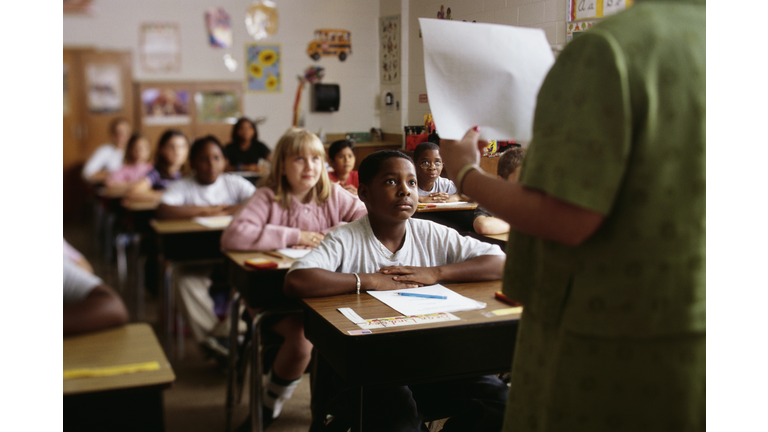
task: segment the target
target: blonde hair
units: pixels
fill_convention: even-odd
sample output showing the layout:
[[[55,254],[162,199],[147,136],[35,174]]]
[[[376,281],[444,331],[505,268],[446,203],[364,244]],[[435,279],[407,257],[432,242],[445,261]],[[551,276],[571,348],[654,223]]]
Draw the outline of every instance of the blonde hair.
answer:
[[[302,128],[292,127],[279,140],[272,157],[272,168],[268,176],[263,179],[259,186],[270,188],[275,194],[274,200],[280,203],[283,208],[289,208],[292,199],[291,187],[284,175],[287,159],[291,157],[306,153],[320,157],[321,161],[325,161],[325,148],[318,137]],[[311,198],[319,204],[329,201],[332,184],[329,179],[324,163],[321,163],[321,173],[317,183],[310,192]]]

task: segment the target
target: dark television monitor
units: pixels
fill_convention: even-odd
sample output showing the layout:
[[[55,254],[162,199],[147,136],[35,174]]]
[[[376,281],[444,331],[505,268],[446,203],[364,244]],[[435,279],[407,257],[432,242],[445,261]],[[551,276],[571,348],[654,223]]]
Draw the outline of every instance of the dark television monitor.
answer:
[[[312,99],[311,104],[312,111],[319,112],[333,112],[338,111],[340,99],[340,88],[338,84],[322,84],[318,83],[313,85]]]

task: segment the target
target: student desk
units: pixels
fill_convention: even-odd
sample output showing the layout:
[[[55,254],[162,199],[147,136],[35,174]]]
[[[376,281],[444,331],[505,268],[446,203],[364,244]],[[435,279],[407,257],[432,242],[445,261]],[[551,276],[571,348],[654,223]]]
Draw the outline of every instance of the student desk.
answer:
[[[67,337],[63,341],[63,369],[98,368],[121,366],[149,362],[158,362],[160,369],[108,376],[75,378],[63,381],[64,430],[164,431],[163,391],[175,381],[174,373],[150,326],[142,322],[97,332]]]
[[[251,387],[249,408],[251,415],[251,431],[262,432],[262,403],[261,378],[263,374],[263,347],[261,341],[261,326],[265,319],[271,316],[303,312],[298,300],[288,299],[283,293],[283,282],[288,269],[268,269],[264,270],[251,267],[245,264],[246,259],[261,258],[279,262],[281,259],[261,252],[237,252],[229,251],[225,253],[230,283],[235,287],[238,293],[233,300],[230,315],[230,347],[237,347],[237,331],[239,319],[239,299],[243,297],[249,305],[257,305],[264,308],[253,320],[251,324],[252,345],[251,368]],[[236,355],[234,349],[230,349],[229,368],[229,377],[226,404],[226,431],[229,431],[236,390]],[[281,260],[289,264],[295,260],[285,257]],[[240,374],[244,375],[244,368]]]
[[[468,203],[449,207],[428,207],[418,206],[416,212],[413,217],[421,219],[426,219],[452,228],[463,234],[473,231],[474,211],[477,207],[477,203]],[[428,206],[431,204],[425,204]]]
[[[221,260],[220,237],[225,227],[207,227],[196,222],[191,219],[159,220],[154,219],[149,222],[156,236],[157,241],[159,269],[164,269],[161,284],[163,288],[163,314],[161,327],[167,354],[172,357],[172,341],[171,332],[173,324],[174,306],[174,295],[172,287],[173,271],[181,265],[196,264],[209,264]],[[183,356],[183,333],[180,327],[177,332],[178,337],[177,346],[179,350],[179,356]]]
[[[364,319],[402,316],[398,312],[368,294],[355,294],[303,299],[305,310],[304,320],[306,336],[331,367],[351,386],[359,388],[362,400],[364,388],[422,382],[499,373],[510,370],[520,314],[494,316],[489,311],[511,308],[494,298],[494,293],[501,290],[501,281],[486,282],[451,284],[446,286],[456,292],[487,304],[485,309],[452,313],[461,320],[371,330],[371,334],[349,336],[348,331],[361,329],[336,310],[341,307],[349,307]]]

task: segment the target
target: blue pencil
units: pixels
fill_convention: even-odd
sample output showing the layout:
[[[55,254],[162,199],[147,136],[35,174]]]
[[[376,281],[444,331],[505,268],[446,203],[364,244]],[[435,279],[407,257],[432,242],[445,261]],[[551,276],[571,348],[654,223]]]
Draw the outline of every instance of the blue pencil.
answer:
[[[397,294],[403,296],[416,297],[423,298],[442,299],[447,299],[447,296],[434,295],[424,294],[413,293],[400,292]]]

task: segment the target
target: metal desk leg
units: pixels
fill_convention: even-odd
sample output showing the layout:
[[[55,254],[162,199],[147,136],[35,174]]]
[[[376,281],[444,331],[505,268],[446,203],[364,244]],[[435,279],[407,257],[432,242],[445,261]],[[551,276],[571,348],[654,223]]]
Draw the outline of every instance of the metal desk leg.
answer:
[[[118,287],[120,292],[125,295],[126,291],[128,275],[127,266],[128,268],[127,259],[126,248],[130,240],[130,234],[121,233],[116,235],[114,240],[115,244],[118,279]]]
[[[261,388],[262,384],[263,367],[261,334],[261,324],[268,312],[260,312],[253,320],[251,329],[253,349],[251,376],[251,396],[250,401],[251,423],[251,432],[263,432],[262,425],[263,425],[262,398],[262,392]]]
[[[164,300],[163,309],[163,330],[166,353],[171,361],[175,360],[173,349],[172,327],[173,325],[173,291],[171,285],[172,281],[173,265],[169,261],[162,260],[160,268],[164,269],[163,288],[163,296]]]
[[[136,304],[136,318],[138,322],[143,322],[145,318],[144,308],[145,296],[145,290],[144,267],[140,259],[141,235],[137,233],[133,235],[131,242],[133,247],[132,252],[132,261],[134,268],[134,289]]]

